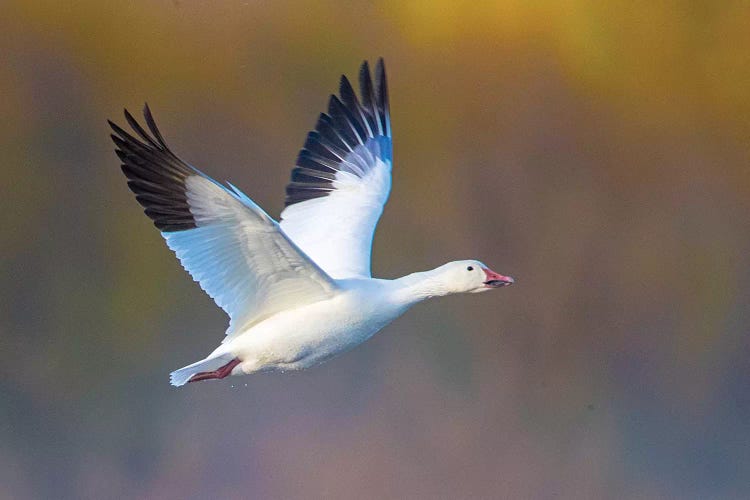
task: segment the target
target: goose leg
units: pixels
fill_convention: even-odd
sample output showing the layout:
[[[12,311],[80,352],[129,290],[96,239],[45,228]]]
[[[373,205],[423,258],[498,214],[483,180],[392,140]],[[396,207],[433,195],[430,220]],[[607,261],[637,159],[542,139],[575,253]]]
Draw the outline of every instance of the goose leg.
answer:
[[[216,370],[207,372],[201,372],[197,373],[191,377],[188,383],[211,379],[222,379],[230,375],[234,367],[238,365],[241,361],[238,359],[234,359],[225,365],[221,367]]]

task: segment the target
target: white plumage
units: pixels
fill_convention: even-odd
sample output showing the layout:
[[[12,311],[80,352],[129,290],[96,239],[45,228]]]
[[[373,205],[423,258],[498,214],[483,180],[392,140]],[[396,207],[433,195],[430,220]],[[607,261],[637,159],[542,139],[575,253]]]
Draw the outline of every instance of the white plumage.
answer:
[[[281,229],[315,262],[334,279],[353,277],[370,277],[371,248],[375,228],[389,194],[391,179],[391,162],[377,159],[372,169],[361,178],[346,172],[339,172],[333,184],[335,190],[325,197],[315,198],[288,206],[281,214]]]
[[[473,293],[512,284],[514,279],[493,272],[477,261],[460,261],[395,280],[371,279],[370,256],[374,231],[390,191],[392,154],[388,97],[383,60],[378,61],[374,86],[366,61],[360,71],[360,100],[342,75],[339,98],[332,95],[327,114],[321,114],[315,130],[309,134],[287,187],[287,198],[280,225],[235,186],[220,184],[173,155],[160,133],[147,106],[143,112],[150,134],[125,110],[125,117],[139,139],[111,122],[117,152],[130,187],[185,268],[231,319],[222,345],[204,359],[171,373],[171,384],[178,386],[193,381],[272,370],[294,370],[312,366],[364,341],[417,302],[435,296],[466,292]]]

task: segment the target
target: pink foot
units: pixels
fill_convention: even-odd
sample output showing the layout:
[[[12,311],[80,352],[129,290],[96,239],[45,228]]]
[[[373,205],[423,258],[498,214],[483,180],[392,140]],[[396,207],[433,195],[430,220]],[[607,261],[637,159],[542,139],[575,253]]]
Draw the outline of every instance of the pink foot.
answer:
[[[221,367],[216,370],[207,372],[201,372],[197,373],[191,377],[188,381],[188,383],[211,379],[222,379],[230,375],[234,367],[236,367],[241,361],[238,359],[234,359],[225,365]]]

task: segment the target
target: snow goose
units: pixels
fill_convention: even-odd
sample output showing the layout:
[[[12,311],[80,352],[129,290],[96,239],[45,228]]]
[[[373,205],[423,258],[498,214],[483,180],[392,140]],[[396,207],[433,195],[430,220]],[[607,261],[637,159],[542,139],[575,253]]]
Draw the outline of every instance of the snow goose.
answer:
[[[365,341],[416,303],[424,299],[458,293],[476,293],[513,284],[513,278],[496,273],[477,260],[451,262],[430,271],[415,273],[393,280],[371,278],[370,255],[374,230],[390,191],[392,156],[391,128],[385,70],[382,59],[377,62],[374,85],[367,62],[362,63],[359,75],[359,98],[346,77],[341,76],[339,97],[331,95],[327,112],[320,115],[314,131],[309,132],[286,189],[286,205],[278,223],[235,186],[221,184],[179,158],[169,149],[146,104],[143,114],[148,131],[125,109],[125,117],[133,134],[111,122],[113,141],[131,190],[186,270],[228,315],[230,320],[223,343],[204,359],[171,373],[170,382],[177,387],[195,381],[266,371],[298,370],[320,363]]]

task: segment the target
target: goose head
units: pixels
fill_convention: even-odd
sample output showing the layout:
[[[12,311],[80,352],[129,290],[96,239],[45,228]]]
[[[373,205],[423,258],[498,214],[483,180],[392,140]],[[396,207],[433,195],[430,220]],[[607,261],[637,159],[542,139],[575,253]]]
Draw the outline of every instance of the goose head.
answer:
[[[492,270],[478,260],[464,260],[462,261],[456,261],[446,264],[440,268],[440,278],[447,286],[452,293],[478,293],[487,291],[496,288],[500,288],[514,284],[514,279],[509,276],[502,275]]]

